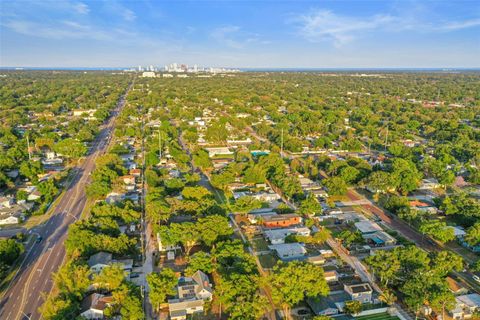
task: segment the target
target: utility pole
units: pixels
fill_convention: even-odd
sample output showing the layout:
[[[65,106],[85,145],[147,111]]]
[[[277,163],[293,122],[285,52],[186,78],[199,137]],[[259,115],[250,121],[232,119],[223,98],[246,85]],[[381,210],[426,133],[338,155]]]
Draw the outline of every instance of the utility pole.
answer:
[[[159,162],[161,162],[162,154],[161,139],[161,132],[159,129],[158,135],[158,139],[159,155]]]
[[[387,150],[388,137],[389,129],[388,125],[387,123],[387,128],[385,140],[385,153]]]
[[[283,127],[281,130],[281,156],[283,159]]]
[[[27,149],[29,160],[30,162],[31,160],[31,154],[30,149],[29,138],[29,134],[27,133],[26,137],[27,145]]]

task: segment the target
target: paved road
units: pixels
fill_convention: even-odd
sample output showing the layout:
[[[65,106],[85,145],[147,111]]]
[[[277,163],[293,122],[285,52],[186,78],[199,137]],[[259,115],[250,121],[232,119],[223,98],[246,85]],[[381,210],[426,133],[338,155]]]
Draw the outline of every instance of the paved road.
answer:
[[[81,165],[77,167],[71,183],[67,188],[66,192],[57,205],[46,222],[34,231],[44,239],[40,243],[36,243],[28,250],[19,270],[11,284],[0,301],[0,319],[4,320],[31,319],[41,319],[38,309],[44,302],[43,294],[49,294],[53,287],[52,274],[59,269],[65,257],[65,249],[64,245],[67,235],[68,226],[80,217],[86,202],[85,186],[90,182],[90,174],[94,168],[96,158],[105,152],[110,140],[115,118],[125,103],[125,94],[119,101],[116,108],[107,122],[100,127],[100,132],[92,145],[91,150]]]

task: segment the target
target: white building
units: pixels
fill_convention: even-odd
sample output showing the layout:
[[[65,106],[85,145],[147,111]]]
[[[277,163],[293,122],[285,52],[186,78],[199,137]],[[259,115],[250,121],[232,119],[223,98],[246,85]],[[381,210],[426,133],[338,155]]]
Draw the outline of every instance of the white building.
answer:
[[[285,243],[285,238],[288,236],[293,234],[298,235],[305,236],[309,236],[311,232],[309,228],[305,227],[295,227],[291,228],[273,229],[268,229],[264,231],[265,238],[270,241],[271,244],[281,244]]]
[[[269,245],[268,248],[276,252],[276,253],[281,260],[287,261],[299,259],[303,259],[305,256],[307,252],[303,244],[299,243],[286,243],[282,244],[277,244]]]
[[[147,71],[142,73],[142,77],[147,77],[152,78],[156,77],[156,76],[155,72],[151,71]]]

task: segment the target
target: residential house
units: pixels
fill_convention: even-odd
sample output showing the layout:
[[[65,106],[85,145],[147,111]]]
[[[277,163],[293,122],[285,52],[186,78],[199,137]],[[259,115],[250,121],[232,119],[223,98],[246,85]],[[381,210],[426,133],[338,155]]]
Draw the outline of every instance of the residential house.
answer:
[[[449,276],[446,279],[449,289],[453,294],[457,296],[460,295],[464,295],[468,293],[468,289],[459,282]]]
[[[268,248],[273,251],[275,251],[277,255],[281,260],[286,261],[304,259],[307,251],[302,243],[285,243],[279,244],[269,245]]]
[[[260,192],[252,194],[251,196],[256,199],[261,201],[268,202],[272,202],[280,199],[282,197],[276,193],[272,191],[270,192]]]
[[[300,224],[302,223],[302,219],[299,215],[295,214],[282,214],[278,215],[267,215],[263,217],[263,226],[269,228],[287,227],[295,225]]]
[[[204,300],[189,300],[183,301],[179,299],[172,299],[168,301],[169,311],[169,315],[171,320],[187,320],[187,315],[191,315],[195,313],[202,313],[204,309],[203,310]]]
[[[178,288],[178,297],[185,300],[190,299],[200,299],[206,301],[211,301],[213,295],[213,291],[212,286],[207,275],[199,270],[190,277],[181,277],[179,280],[177,290]]]
[[[430,178],[426,179],[422,179],[421,183],[418,189],[421,190],[429,190],[436,189],[442,187],[442,186],[438,181],[437,179],[433,178]]]
[[[419,211],[432,214],[436,214],[438,211],[438,209],[436,207],[425,202],[420,201],[416,200],[412,200],[414,201],[410,201],[409,204],[411,208],[416,210]]]
[[[338,278],[339,276],[336,270],[333,270],[329,271],[325,271],[324,273],[324,277],[327,282],[334,282],[338,281]]]
[[[132,175],[125,175],[127,176],[122,176],[122,178],[121,178],[126,185],[134,185],[136,181],[135,177]]]
[[[392,246],[396,244],[396,239],[387,233],[383,231],[378,231],[373,233],[367,234],[362,234],[362,237],[370,244],[376,246]]]
[[[309,228],[305,227],[292,227],[292,228],[270,229],[265,230],[264,233],[266,239],[272,244],[280,244],[285,243],[285,238],[288,236],[293,234],[305,236],[309,236],[311,232]]]
[[[0,199],[0,208],[11,208],[15,203],[15,199],[13,197],[9,196],[1,196]]]
[[[230,156],[234,154],[234,152],[230,151],[231,150],[227,147],[213,147],[209,148],[205,148],[205,151],[207,151],[210,158],[218,156]]]
[[[81,303],[81,307],[80,316],[86,319],[95,320],[104,318],[104,312],[107,307],[111,304],[113,300],[112,296],[109,296],[96,293],[92,293],[83,299]]]
[[[113,204],[121,202],[125,199],[125,194],[121,193],[111,192],[106,197],[105,202],[108,204]]]
[[[472,318],[472,317],[475,312],[480,310],[480,295],[475,293],[471,293],[473,294],[468,294],[459,296],[455,298],[456,302],[456,306],[450,313],[453,319],[458,320],[468,319]]]
[[[177,298],[168,300],[170,319],[185,320],[187,316],[196,313],[203,312],[204,301],[212,301],[213,291],[211,284],[207,275],[201,271],[198,271],[190,277],[181,277],[178,282],[177,289]]]
[[[361,221],[357,222],[354,224],[358,231],[359,231],[363,234],[370,234],[374,233],[378,231],[383,231],[383,230],[377,223],[367,220],[363,220],[365,221]]]
[[[371,303],[372,301],[373,290],[369,284],[367,283],[363,283],[359,284],[352,284],[350,285],[344,284],[344,291],[350,296],[352,300],[358,301],[362,303]]]
[[[135,177],[137,178],[141,176],[141,169],[135,168],[136,169],[131,169],[129,172],[130,175]]]
[[[104,268],[112,263],[112,254],[107,252],[99,252],[89,257],[88,262],[87,262],[89,267],[92,272],[96,273],[100,273],[103,269]]]
[[[9,207],[0,207],[0,225],[18,224],[24,220],[26,212],[30,212],[33,207],[34,203],[28,203],[24,201],[19,201],[18,203],[14,204]]]

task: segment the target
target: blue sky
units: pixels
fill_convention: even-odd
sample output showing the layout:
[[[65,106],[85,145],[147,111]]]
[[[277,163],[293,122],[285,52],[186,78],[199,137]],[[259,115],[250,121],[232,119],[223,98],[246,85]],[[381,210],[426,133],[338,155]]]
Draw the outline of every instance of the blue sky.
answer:
[[[167,1],[16,1],[2,0],[0,4],[0,66],[61,67],[120,67],[152,64],[159,66],[174,62],[212,66],[243,67],[344,67],[480,67],[480,0],[463,1],[448,0],[440,1],[401,0],[393,1],[348,1],[344,0],[332,1]]]

